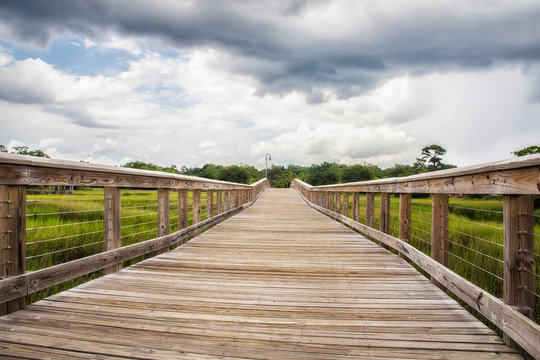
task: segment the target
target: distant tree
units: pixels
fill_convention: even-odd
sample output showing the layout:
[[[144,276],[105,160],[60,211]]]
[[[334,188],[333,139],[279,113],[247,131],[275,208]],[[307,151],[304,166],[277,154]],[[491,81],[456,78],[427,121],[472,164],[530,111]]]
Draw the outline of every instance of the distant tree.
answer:
[[[8,152],[8,150],[5,146],[0,144],[0,152]]]
[[[29,150],[31,149],[27,146],[15,146],[14,148],[13,146],[11,153],[17,154],[20,155],[26,155],[30,156],[39,157],[50,158],[50,156],[49,156],[42,151],[38,149],[34,150]]]
[[[290,187],[290,183],[294,178],[294,174],[284,167],[282,166],[277,166],[273,165],[268,171],[268,179],[270,183],[271,187],[278,188],[286,188]]]
[[[412,175],[416,173],[414,165],[402,164],[395,164],[393,167],[385,169],[384,172],[384,177],[399,177],[408,176]]]
[[[306,177],[306,175],[309,171],[309,168],[307,167],[296,165],[287,165],[287,170],[292,173],[295,177],[303,181],[305,181]]]
[[[314,186],[331,184],[335,184],[341,182],[341,170],[346,166],[341,164],[325,162],[318,165],[311,165],[309,168],[309,172],[306,177],[306,182]]]
[[[342,171],[341,180],[343,183],[361,181],[370,180],[375,178],[375,175],[370,167],[363,165],[354,165],[343,168]]]
[[[421,152],[421,157],[416,159],[416,161],[413,165],[416,172],[420,172],[433,171],[451,168],[456,167],[455,165],[445,164],[442,162],[442,158],[446,153],[446,149],[436,144],[424,147]]]
[[[175,164],[168,167],[162,167],[158,165],[152,163],[148,163],[141,161],[132,161],[125,164],[121,165],[122,167],[138,169],[144,170],[155,171],[159,171],[178,174],[180,173],[180,171]]]
[[[540,154],[540,146],[535,146],[533,145],[517,151],[511,153],[519,157],[527,155],[536,154]]]
[[[206,164],[205,164],[197,176],[198,176],[210,179],[218,179],[219,173],[219,171],[224,168],[223,167],[222,165]]]
[[[240,166],[236,165],[231,165],[223,168],[219,170],[218,177],[219,180],[247,184],[249,181],[249,172],[244,168]]]

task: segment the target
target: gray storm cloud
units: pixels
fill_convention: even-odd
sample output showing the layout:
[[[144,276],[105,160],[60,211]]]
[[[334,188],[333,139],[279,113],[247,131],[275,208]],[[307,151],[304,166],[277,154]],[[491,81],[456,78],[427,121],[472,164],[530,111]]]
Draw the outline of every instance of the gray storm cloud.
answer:
[[[56,33],[77,33],[92,38],[109,31],[146,39],[159,38],[178,48],[216,47],[233,55],[238,61],[228,66],[235,72],[252,77],[258,82],[258,94],[285,94],[295,90],[304,93],[310,103],[324,102],[320,89],[332,90],[339,98],[347,98],[369,91],[391,77],[406,73],[419,74],[435,71],[455,71],[486,68],[509,62],[531,63],[540,60],[540,3],[524,1],[504,1],[495,6],[487,2],[452,1],[446,2],[418,1],[402,4],[396,10],[393,3],[377,1],[350,2],[293,1],[285,2],[257,1],[160,1],[159,6],[150,1],[66,0],[35,1],[31,0],[5,0],[0,3],[0,19],[6,24],[12,40],[28,42],[45,47]],[[313,11],[322,12],[329,20],[318,23],[309,19]],[[351,23],[345,27],[340,21],[339,16],[345,16]],[[269,66],[252,66],[260,62]]]

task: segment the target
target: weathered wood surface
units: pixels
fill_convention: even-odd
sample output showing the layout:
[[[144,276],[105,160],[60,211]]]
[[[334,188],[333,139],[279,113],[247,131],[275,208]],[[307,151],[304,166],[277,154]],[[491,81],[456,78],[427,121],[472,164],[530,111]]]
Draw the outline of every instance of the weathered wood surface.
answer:
[[[52,185],[75,186],[104,186],[152,188],[187,189],[252,189],[250,185],[241,184],[222,181],[155,171],[150,171],[95,164],[91,164],[65,160],[48,159],[18,155],[0,153],[0,184],[11,185]]]
[[[330,191],[408,193],[433,193],[456,194],[540,194],[540,155],[531,155],[498,162],[480,165],[437,171],[404,177],[358,182],[312,187],[308,185],[312,191]]]
[[[498,337],[402,259],[336,222],[308,207],[293,189],[281,190],[270,189],[264,192],[253,206],[216,226],[181,247],[29,306],[25,309],[0,318],[0,355],[30,358],[99,358],[114,357],[160,359],[205,359],[214,358],[303,359],[380,358],[423,359],[516,359],[521,358]]]

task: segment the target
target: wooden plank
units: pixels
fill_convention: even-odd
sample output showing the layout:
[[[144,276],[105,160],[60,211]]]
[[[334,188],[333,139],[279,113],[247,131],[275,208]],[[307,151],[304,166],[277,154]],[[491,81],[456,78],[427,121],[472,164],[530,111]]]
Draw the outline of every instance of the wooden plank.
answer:
[[[343,201],[342,210],[342,214],[348,217],[349,215],[349,194],[348,192],[344,192],[343,195]]]
[[[537,345],[540,341],[540,326],[523,315],[518,311],[492,295],[456,274],[441,264],[410,245],[396,238],[367,226],[312,204],[309,205],[326,215],[338,220],[351,227],[403,253],[412,261],[429,274],[446,288],[488,319],[501,329],[531,355],[536,358],[540,358],[540,349]]]
[[[158,189],[158,229],[157,236],[160,237],[170,234],[170,194],[168,189]],[[158,254],[171,250],[167,247],[158,250]]]
[[[404,177],[333,185],[328,185],[313,187],[302,182],[303,186],[307,185],[312,191],[386,192],[391,193],[430,193],[465,194],[540,194],[540,155],[532,155],[525,158],[517,158],[495,163],[470,167],[451,169]]]
[[[390,232],[390,193],[380,193],[380,206],[379,227],[380,231],[389,234]],[[385,244],[380,245],[387,249],[389,248]]]
[[[29,185],[96,186],[103,187],[107,186],[122,187],[186,189],[251,189],[249,185],[228,182],[210,179],[205,179],[191,176],[179,175],[155,171],[150,171],[102,165],[84,163],[72,161],[40,158],[0,153],[0,184],[9,185]]]
[[[104,250],[106,251],[119,248],[121,247],[121,189],[114,187],[104,187],[104,223],[105,243]],[[104,273],[109,274],[121,270],[121,264],[119,263],[106,268]]]
[[[223,212],[223,191],[221,190],[217,190],[216,193],[216,199],[217,211],[216,209],[217,215],[218,215]]]
[[[359,203],[360,205],[359,198],[359,193],[354,191],[352,199],[352,219],[356,221],[359,221]]]
[[[10,277],[25,273],[26,269],[26,188],[22,186],[8,186],[0,185],[0,279],[3,277]],[[25,293],[21,293],[18,297],[9,299],[0,299],[0,315],[8,314],[18,310],[24,308],[26,301]]]
[[[504,226],[504,293],[503,298],[505,303],[526,310],[524,313],[530,318],[534,320],[535,298],[533,293],[535,289],[535,273],[534,244],[534,199],[532,195],[504,195],[503,200]],[[505,342],[515,348],[516,343],[510,337],[505,334]]]
[[[207,190],[206,201],[206,219],[207,219],[213,216],[213,207],[214,200],[213,202],[214,196],[214,192],[211,190]]]
[[[373,193],[366,193],[366,225],[370,227],[374,227],[374,223],[375,203],[375,194]]]
[[[400,194],[399,221],[399,238],[406,243],[410,243],[411,228],[412,214],[412,198],[411,194]],[[403,254],[399,254],[404,258],[406,258]]]
[[[192,210],[192,224],[196,224],[200,222],[201,220],[201,190],[192,190],[193,197]]]
[[[431,248],[432,258],[446,267],[448,264],[448,246],[449,242],[448,233],[448,212],[449,198],[447,194],[432,194],[432,205]],[[436,285],[444,289],[440,283],[433,279],[432,282]]]
[[[188,196],[188,190],[186,189],[182,189],[178,190],[178,230],[183,229],[188,227],[188,217],[189,213]]]
[[[341,192],[337,192],[336,194],[335,192],[336,201],[335,206],[335,210],[337,213],[341,213],[342,211],[342,207],[341,202],[342,204],[342,198],[343,194]]]

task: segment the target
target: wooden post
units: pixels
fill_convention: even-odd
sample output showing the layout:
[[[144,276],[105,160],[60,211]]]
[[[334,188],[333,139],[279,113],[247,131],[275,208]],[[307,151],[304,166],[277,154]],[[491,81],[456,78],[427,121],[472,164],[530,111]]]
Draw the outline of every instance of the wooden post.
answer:
[[[335,211],[335,201],[334,194],[333,192],[329,192],[329,204],[328,209],[331,211]]]
[[[344,191],[343,196],[342,213],[344,216],[349,217],[349,193]]]
[[[213,191],[211,190],[207,190],[206,207],[206,219],[208,219],[212,217],[213,215]]]
[[[185,229],[188,225],[188,214],[189,210],[188,203],[188,190],[186,189],[182,189],[178,190],[178,230]]]
[[[164,236],[170,234],[170,200],[169,189],[163,189],[159,188],[158,191],[158,237]],[[168,246],[167,248],[159,249],[157,254],[161,254],[170,250]]]
[[[341,213],[341,206],[342,194],[341,192],[337,192],[336,195],[335,212],[340,213]]]
[[[105,237],[104,250],[106,251],[119,248],[121,247],[121,189],[116,187],[108,187],[104,187],[104,225]],[[108,274],[119,271],[121,268],[121,263],[105,268],[105,273]]]
[[[0,277],[24,274],[26,269],[26,188],[23,186],[10,186],[0,185]],[[12,313],[25,307],[26,297],[23,297],[0,304],[0,315]]]
[[[432,194],[432,223],[431,236],[432,240],[431,247],[432,258],[447,267],[448,263],[448,210],[449,196],[446,194]],[[433,279],[432,278],[432,283],[444,290],[444,288],[440,283]]]
[[[530,318],[534,320],[535,298],[533,293],[535,289],[535,265],[534,246],[534,200],[532,195],[503,195],[504,235],[504,293],[503,298],[504,302],[510,305],[515,306],[517,310],[523,313]],[[505,335],[504,340],[510,346],[517,347],[517,344]]]
[[[352,218],[354,221],[359,222],[359,194],[358,192],[354,192],[352,198]]]
[[[218,215],[223,212],[223,191],[221,190],[217,190],[216,198],[217,208],[217,215]]]
[[[399,238],[405,242],[410,243],[411,226],[412,216],[411,218],[412,202],[412,198],[411,194],[407,193],[401,193],[400,196],[399,219]],[[406,259],[408,258],[401,253],[399,254],[402,258]]]
[[[390,193],[380,193],[380,214],[379,225],[380,231],[389,234],[390,232]],[[386,244],[381,244],[385,249],[390,249]]]
[[[197,189],[193,190],[193,198],[192,213],[193,211],[192,220],[192,224],[196,224],[200,222],[201,222],[201,190]]]
[[[366,225],[370,227],[374,227],[374,222],[375,202],[375,194],[373,193],[366,193]]]
[[[223,192],[224,198],[224,207],[225,211],[231,210],[230,209],[230,192],[231,191],[227,190]]]

